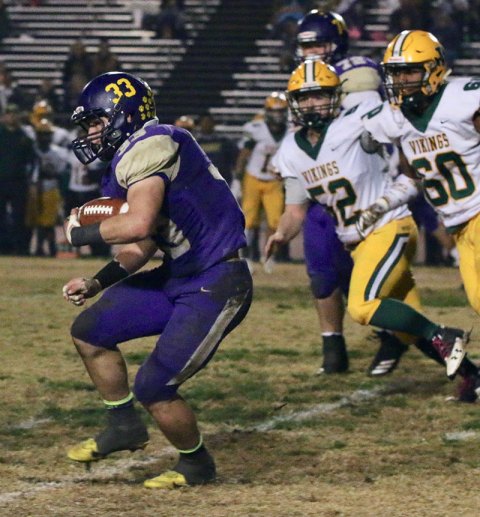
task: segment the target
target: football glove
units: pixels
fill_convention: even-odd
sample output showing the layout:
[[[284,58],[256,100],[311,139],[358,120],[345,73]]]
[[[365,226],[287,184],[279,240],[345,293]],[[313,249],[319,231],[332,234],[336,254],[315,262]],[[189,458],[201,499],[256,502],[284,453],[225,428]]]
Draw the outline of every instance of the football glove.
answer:
[[[381,217],[384,214],[391,208],[388,202],[384,197],[380,197],[378,200],[365,210],[359,211],[358,217],[356,221],[356,229],[362,240],[366,238],[367,234],[367,230],[375,224]]]

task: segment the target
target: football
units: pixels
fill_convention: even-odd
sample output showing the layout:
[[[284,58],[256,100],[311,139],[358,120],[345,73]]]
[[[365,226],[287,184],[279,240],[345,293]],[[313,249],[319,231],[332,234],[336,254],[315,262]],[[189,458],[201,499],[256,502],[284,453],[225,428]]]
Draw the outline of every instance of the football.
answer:
[[[78,219],[81,226],[99,223],[108,218],[116,215],[126,213],[128,210],[128,204],[124,199],[105,197],[100,197],[89,201],[80,207],[78,213]]]

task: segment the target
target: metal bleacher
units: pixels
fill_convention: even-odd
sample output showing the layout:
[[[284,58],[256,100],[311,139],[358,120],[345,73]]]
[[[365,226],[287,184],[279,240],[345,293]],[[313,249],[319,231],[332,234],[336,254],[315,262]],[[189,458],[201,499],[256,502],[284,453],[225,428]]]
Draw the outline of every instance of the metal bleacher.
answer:
[[[183,41],[176,39],[156,39],[153,31],[142,30],[137,27],[128,0],[45,0],[40,6],[18,5],[12,0],[7,2],[14,31],[12,36],[4,39],[1,49],[0,60],[6,64],[16,82],[30,93],[34,93],[40,83],[46,78],[52,79],[59,94],[63,93],[61,84],[63,65],[67,57],[71,44],[78,38],[82,39],[90,55],[95,54],[101,38],[108,38],[112,50],[120,59],[123,69],[140,75],[148,81],[154,89],[159,88],[169,76],[177,63],[182,59],[191,40]],[[187,28],[190,38],[195,37],[196,32],[206,24],[212,12],[221,0],[186,0]]]
[[[125,70],[144,77],[156,92],[161,91],[192,49],[204,40],[211,28],[209,24],[224,2],[236,8],[236,3],[228,0],[184,0],[188,36],[186,40],[157,39],[154,32],[140,29],[132,8],[132,0],[44,0],[40,6],[19,5],[15,0],[6,0],[14,30],[12,36],[4,39],[0,51],[0,60],[5,63],[20,86],[33,94],[44,78],[53,79],[58,94],[62,94],[62,70],[71,45],[80,36],[92,56],[96,52],[101,38],[108,38],[113,52],[118,56]],[[225,84],[219,92],[218,101],[208,105],[217,122],[217,129],[234,138],[240,136],[242,125],[261,110],[266,96],[273,90],[285,90],[290,73],[281,71],[280,60],[283,42],[271,38],[268,26],[264,26],[263,34],[248,34],[244,36],[255,42],[243,57],[242,65],[231,66],[228,47],[223,55],[206,45],[206,57],[196,55],[201,67],[209,67],[208,79],[217,84],[227,74],[232,80]],[[367,21],[366,29],[371,37],[367,41],[351,41],[351,52],[378,58],[384,52],[391,9],[380,0],[370,3],[373,7],[366,9]],[[464,43],[464,55],[455,61],[454,73],[460,75],[480,74],[480,42]],[[227,38],[221,44],[234,45],[240,42]],[[195,96],[199,98],[206,92],[197,89]],[[209,87],[200,82],[197,74],[196,80],[206,91]],[[249,24],[242,16],[236,23]]]

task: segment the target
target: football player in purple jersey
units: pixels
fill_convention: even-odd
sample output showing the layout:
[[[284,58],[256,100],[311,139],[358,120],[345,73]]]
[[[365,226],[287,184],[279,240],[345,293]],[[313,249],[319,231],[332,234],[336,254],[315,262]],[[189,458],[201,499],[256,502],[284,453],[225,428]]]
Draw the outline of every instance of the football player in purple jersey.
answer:
[[[336,235],[334,220],[320,204],[311,202],[309,206],[303,227],[305,261],[322,333],[323,351],[323,363],[318,372],[328,374],[345,372],[349,366],[348,354],[343,332],[343,323],[345,312],[343,297],[347,294],[353,262]],[[307,59],[319,58],[335,67],[341,79],[345,95],[342,102],[342,109],[350,109],[370,95],[378,96],[381,80],[377,66],[371,59],[361,56],[346,57],[349,46],[348,28],[342,16],[334,12],[323,12],[313,9],[299,23],[297,33],[297,49],[296,56],[299,61]],[[385,331],[378,331],[381,345],[367,372],[373,376],[381,376],[393,372],[407,347],[394,335]]]
[[[148,442],[148,432],[133,404],[134,395],[130,390],[125,361],[117,345],[132,339],[159,335],[155,347],[137,373],[133,389],[136,398],[150,413],[165,436],[179,452],[179,460],[172,469],[146,481],[144,485],[150,489],[209,483],[215,479],[215,462],[204,445],[193,411],[177,391],[183,383],[207,365],[224,337],[240,323],[248,312],[252,295],[252,279],[245,261],[238,258],[239,249],[246,245],[243,215],[227,184],[188,131],[178,127],[160,124],[156,116],[153,92],[142,79],[123,72],[112,72],[98,76],[85,86],[71,120],[85,131],[73,144],[73,151],[84,165],[98,158],[110,163],[102,182],[102,195],[126,200],[130,208],[127,213],[114,216],[96,224],[79,226],[76,208],[64,224],[67,237],[72,246],[100,243],[122,245],[112,260],[91,278],[74,278],[63,287],[64,299],[80,306],[104,289],[103,296],[76,317],[71,329],[73,341],[107,409],[107,426],[94,437],[80,443],[67,451],[70,459],[86,463],[104,458],[116,451],[142,449]],[[164,254],[160,267],[139,271],[159,249]]]

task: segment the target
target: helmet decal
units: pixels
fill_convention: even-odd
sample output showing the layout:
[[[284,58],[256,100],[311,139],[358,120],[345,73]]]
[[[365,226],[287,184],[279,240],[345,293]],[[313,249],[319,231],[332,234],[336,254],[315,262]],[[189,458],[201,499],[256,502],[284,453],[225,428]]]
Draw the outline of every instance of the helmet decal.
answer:
[[[110,72],[98,76],[88,83],[83,90],[79,99],[79,105],[73,112],[72,121],[83,129],[87,135],[76,139],[73,143],[73,149],[79,160],[83,163],[89,163],[98,158],[105,161],[110,160],[115,152],[128,137],[144,125],[148,121],[156,118],[154,95],[147,83],[140,78],[124,72]],[[89,133],[89,126],[96,120],[103,124],[102,130],[97,134]]]

